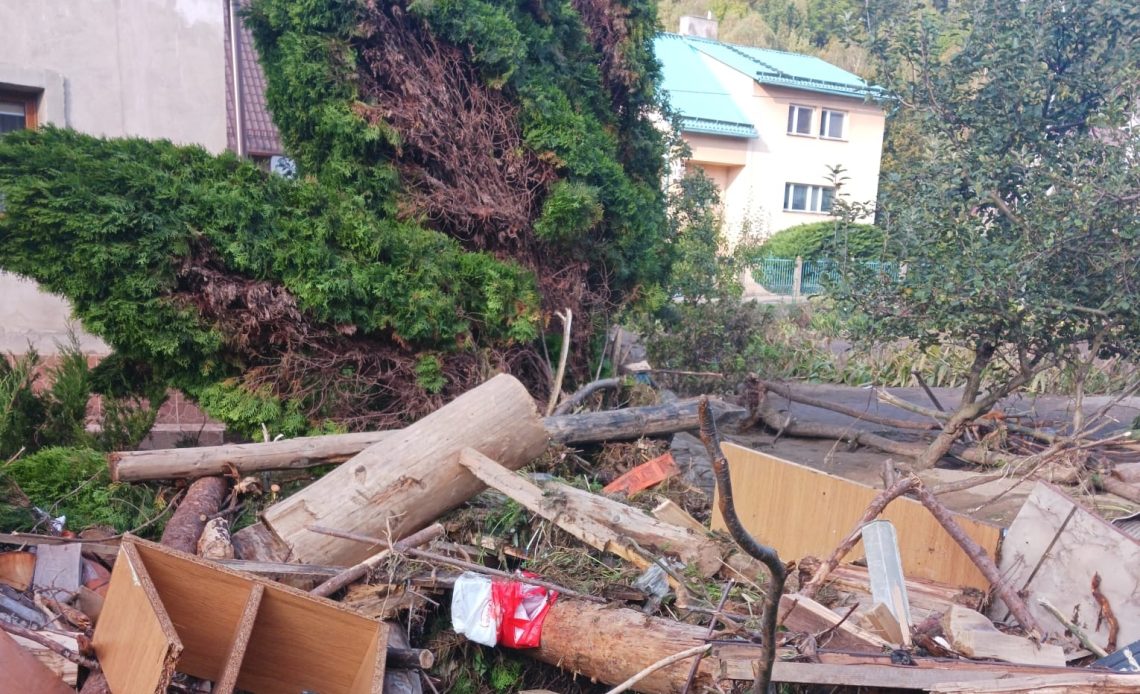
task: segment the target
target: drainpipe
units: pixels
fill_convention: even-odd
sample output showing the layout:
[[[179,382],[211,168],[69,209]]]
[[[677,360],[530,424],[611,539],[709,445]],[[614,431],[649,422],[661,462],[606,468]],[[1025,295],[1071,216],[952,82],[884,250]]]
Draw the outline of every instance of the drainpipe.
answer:
[[[241,71],[239,44],[239,19],[236,6],[239,0],[226,0],[226,7],[229,23],[231,78],[232,84],[234,107],[234,125],[236,154],[240,157],[244,157],[246,153],[245,144],[243,101],[240,77]]]

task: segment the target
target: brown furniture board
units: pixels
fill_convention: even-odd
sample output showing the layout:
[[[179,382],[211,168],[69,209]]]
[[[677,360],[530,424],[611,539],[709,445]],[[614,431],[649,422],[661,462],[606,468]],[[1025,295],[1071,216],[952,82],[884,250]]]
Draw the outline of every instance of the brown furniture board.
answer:
[[[185,646],[174,670],[220,683],[215,692],[231,691],[232,686],[259,694],[294,694],[305,689],[328,694],[354,694],[381,691],[387,646],[387,625],[361,616],[333,602],[250,575],[232,571],[208,561],[136,538],[124,539],[122,551],[138,554],[142,570],[137,573],[154,583],[160,613],[168,616],[177,636]],[[104,652],[99,652],[100,636],[108,616],[120,610],[109,594],[96,634],[96,649],[101,660],[115,650],[104,643]],[[137,688],[119,688],[111,681],[113,692],[127,694],[152,690]],[[125,574],[117,564],[111,582]]]
[[[112,576],[105,602],[93,639],[94,648],[109,686],[113,692],[127,694],[165,693],[174,672],[174,666],[184,647],[163,606],[156,589],[134,545],[122,543]]]
[[[68,686],[32,654],[17,644],[15,640],[4,630],[0,628],[0,694],[74,694],[74,689]]]
[[[826,558],[851,531],[879,490],[733,444],[725,444],[723,448],[728,460],[737,513],[744,527],[761,542],[775,547],[784,561],[797,560],[805,556]],[[952,585],[988,589],[988,582],[966,554],[919,502],[901,497],[888,505],[881,517],[893,522],[898,532],[903,569],[907,577],[933,580]],[[956,519],[966,532],[993,557],[997,556],[1001,535],[999,527],[957,514]],[[726,530],[719,512],[719,490],[712,523],[713,530]],[[852,562],[863,556],[861,542],[845,559]]]

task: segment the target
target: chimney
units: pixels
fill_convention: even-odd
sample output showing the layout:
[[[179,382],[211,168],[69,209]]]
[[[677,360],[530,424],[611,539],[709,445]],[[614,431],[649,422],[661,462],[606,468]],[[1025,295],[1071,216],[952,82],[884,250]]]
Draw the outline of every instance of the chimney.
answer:
[[[685,15],[680,17],[678,34],[687,35],[711,39],[715,40],[718,36],[718,21],[712,18],[712,14],[710,11],[705,18]]]

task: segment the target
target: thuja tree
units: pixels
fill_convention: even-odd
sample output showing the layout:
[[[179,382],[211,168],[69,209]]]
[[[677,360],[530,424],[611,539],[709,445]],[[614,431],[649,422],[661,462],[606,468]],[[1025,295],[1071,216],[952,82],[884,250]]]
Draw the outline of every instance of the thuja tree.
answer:
[[[948,451],[967,423],[1030,382],[1036,374],[1081,353],[1089,359],[1114,353],[1134,354],[1140,334],[1140,170],[1139,166],[1140,6],[1109,0],[1074,3],[1064,0],[963,0],[945,16],[933,16],[922,2],[902,0],[881,16],[874,48],[895,107],[924,132],[923,148],[909,169],[885,179],[881,219],[888,219],[888,254],[909,266],[903,282],[855,275],[838,291],[841,304],[867,313],[870,337],[963,345],[974,353],[961,401],[919,464],[930,466]]]
[[[652,119],[660,111],[652,53],[654,3],[643,0],[458,1],[254,0],[249,15],[267,77],[269,104],[300,173],[294,181],[266,174],[250,163],[164,142],[100,139],[51,128],[0,137],[0,265],[69,298],[85,328],[108,339],[117,354],[103,366],[134,382],[182,387],[228,424],[247,432],[265,423],[284,433],[303,432],[326,420],[349,428],[388,426],[425,413],[498,368],[513,372],[541,391],[550,378],[537,341],[554,310],[570,307],[578,317],[573,343],[582,366],[596,320],[629,301],[659,301],[675,250],[660,183],[670,141]]]

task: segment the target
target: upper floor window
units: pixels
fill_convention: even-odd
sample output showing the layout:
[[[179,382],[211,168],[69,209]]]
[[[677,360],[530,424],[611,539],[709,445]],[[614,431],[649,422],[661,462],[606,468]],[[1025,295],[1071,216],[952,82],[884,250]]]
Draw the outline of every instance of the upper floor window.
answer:
[[[796,105],[790,105],[788,113],[788,125],[787,130],[788,134],[808,135],[812,135],[812,124],[814,112],[814,108]]]
[[[36,127],[36,99],[34,94],[16,92],[0,91],[0,134],[16,130]]]
[[[821,114],[819,136],[823,138],[834,139],[843,139],[845,135],[845,118],[846,114],[844,112],[824,109]]]
[[[818,213],[824,214],[830,213],[835,192],[835,188],[824,186],[793,183],[786,183],[783,210],[788,211],[794,211]]]

